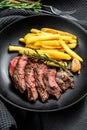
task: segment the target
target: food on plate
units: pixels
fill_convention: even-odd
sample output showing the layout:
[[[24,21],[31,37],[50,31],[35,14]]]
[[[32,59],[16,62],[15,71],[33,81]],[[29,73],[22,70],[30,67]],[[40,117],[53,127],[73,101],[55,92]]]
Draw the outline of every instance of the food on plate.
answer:
[[[68,47],[64,41],[64,43],[62,42],[60,43],[64,49],[68,54],[74,58],[78,59],[79,61],[83,62],[83,59],[77,54]]]
[[[45,54],[51,58],[59,60],[63,60],[61,59],[65,60],[63,59],[67,60],[70,60],[71,58],[71,56],[63,52],[56,50],[52,49],[51,50],[49,49],[48,49],[44,50],[46,49],[43,50],[39,49],[41,50],[37,50],[37,51],[40,55]],[[33,54],[37,53],[35,51],[35,50],[28,48],[23,47],[9,46],[9,51],[17,51],[21,54],[28,54],[27,52],[29,52],[29,54]]]
[[[31,50],[32,48],[37,50],[38,52],[38,53],[42,54],[44,53],[50,57],[54,59],[61,60],[70,60],[74,58],[75,58],[81,61],[82,63],[83,61],[83,60],[77,53],[72,50],[72,49],[76,48],[76,47],[78,44],[78,40],[76,36],[72,34],[62,31],[49,28],[43,28],[40,30],[33,28],[31,28],[29,33],[27,33],[24,37],[19,39],[20,42],[24,43],[25,47],[9,46],[9,50],[12,51],[18,51],[18,52],[23,54],[27,52],[29,49],[30,53],[35,51]]]
[[[72,73],[73,72],[77,72],[80,73],[81,68],[81,64],[78,59],[74,58],[72,61],[71,68]]]
[[[23,56],[14,57],[10,62],[9,71],[11,77],[13,81],[15,87],[22,93],[25,93],[23,92],[27,91],[27,94],[29,101],[35,101],[40,97],[42,101],[43,102],[47,101],[50,96],[54,96],[57,99],[59,99],[63,92],[67,90],[69,88],[74,88],[74,81],[72,77],[66,72],[62,69],[60,68],[50,67],[42,63],[40,63],[37,61],[29,59],[28,57],[23,55]]]
[[[50,28],[41,28],[40,30],[35,28],[32,28],[28,33],[24,35],[24,37],[19,38],[19,42],[20,42],[25,46],[15,46],[9,45],[8,50],[14,52],[12,51],[18,52],[19,56],[15,57],[10,61],[9,72],[15,87],[23,94],[26,90],[29,101],[35,101],[40,98],[41,98],[42,102],[44,102],[48,100],[51,96],[53,96],[57,99],[59,99],[63,93],[64,92],[69,88],[74,88],[74,83],[73,74],[77,73],[80,74],[81,67],[82,61],[83,63],[83,58],[74,51],[78,44],[78,37],[70,33]]]

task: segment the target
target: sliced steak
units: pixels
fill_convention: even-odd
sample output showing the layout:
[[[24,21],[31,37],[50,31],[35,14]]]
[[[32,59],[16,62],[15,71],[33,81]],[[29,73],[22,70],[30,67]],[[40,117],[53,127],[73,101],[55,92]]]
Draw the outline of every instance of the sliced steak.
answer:
[[[56,77],[56,81],[60,88],[64,91],[64,88],[66,84],[65,83],[62,79],[57,76]]]
[[[44,102],[48,99],[49,95],[46,90],[46,87],[44,83],[44,76],[46,75],[47,69],[48,69],[46,65],[42,64],[38,64],[38,66],[35,70],[35,76],[36,74],[35,78],[36,76],[37,90],[41,98],[42,102]]]
[[[38,93],[36,87],[36,82],[35,77],[34,68],[38,67],[37,66],[37,65],[35,62],[34,64],[30,62],[26,65],[25,72],[25,78],[26,86],[28,94],[28,99],[31,101],[36,101],[36,100],[38,97]]]
[[[55,96],[57,100],[58,99],[59,99],[61,95],[62,90],[61,90],[56,81],[56,73],[57,73],[56,69],[48,69],[45,80],[46,85],[47,89],[47,92],[51,95]]]
[[[72,77],[70,77],[68,73],[62,70],[61,70],[57,72],[56,79],[56,80],[59,85],[61,81],[62,85],[61,83],[61,89],[65,91],[66,90],[69,88],[74,88],[74,81]]]
[[[13,58],[10,62],[9,71],[11,77],[13,74],[18,61],[19,57],[14,57],[16,58]]]
[[[25,77],[24,79],[25,75],[24,77],[25,73],[24,69],[25,71],[25,67],[28,61],[28,58],[25,56],[20,56],[19,58],[16,66],[13,74],[12,77],[15,87],[21,91],[22,93],[26,90]]]
[[[9,72],[11,77],[14,83],[14,85],[19,91],[23,93],[26,89],[28,94],[28,99],[31,101],[36,101],[40,95],[42,102],[48,101],[47,100],[49,97],[51,95],[55,97],[57,98],[55,99],[59,99],[62,93],[63,92],[67,90],[69,88],[74,88],[74,80],[68,73],[61,69],[58,70],[54,68],[51,68],[44,64],[39,64],[37,60],[29,60],[27,56],[19,56],[14,58],[10,61]]]

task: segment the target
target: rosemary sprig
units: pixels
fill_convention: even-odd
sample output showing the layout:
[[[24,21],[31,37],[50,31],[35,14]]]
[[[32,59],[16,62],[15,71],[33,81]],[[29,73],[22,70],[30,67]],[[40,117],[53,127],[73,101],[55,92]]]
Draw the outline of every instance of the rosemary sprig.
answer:
[[[30,52],[28,51],[23,54],[25,54],[30,58],[33,60],[36,60],[37,58],[38,61],[48,65],[62,68],[64,70],[69,73],[70,76],[74,76],[73,75],[68,69],[67,66],[59,61],[56,60],[49,57],[45,54],[39,54],[36,49],[31,48],[29,49],[33,49],[36,53],[32,54],[28,53]]]
[[[40,0],[39,0],[36,2],[13,2],[6,0],[1,0],[0,3],[0,9],[7,8],[11,8],[9,9],[15,8],[16,9],[20,9],[25,10],[23,9],[28,9],[32,10],[36,12],[41,12],[42,4],[40,2]]]

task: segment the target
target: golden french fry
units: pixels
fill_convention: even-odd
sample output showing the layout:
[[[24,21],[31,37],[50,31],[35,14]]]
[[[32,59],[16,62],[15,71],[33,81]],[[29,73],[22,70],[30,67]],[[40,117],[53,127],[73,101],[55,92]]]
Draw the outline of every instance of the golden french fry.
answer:
[[[35,34],[37,36],[43,35],[41,36],[45,35],[48,36],[46,35],[50,35],[50,33],[44,32],[38,29],[32,28],[30,31],[30,32]]]
[[[42,28],[41,31],[42,31],[55,34],[59,34],[63,35],[70,36],[74,39],[78,39],[77,38],[76,36],[72,34],[67,32],[54,29],[50,28]]]
[[[43,41],[37,41],[33,44],[36,46],[53,46],[51,47],[56,46],[60,46],[59,41],[60,40],[47,40]]]
[[[57,50],[53,49],[54,50],[37,50],[39,54],[46,54],[51,58],[58,60],[70,60],[71,58],[71,56],[63,52],[61,52]]]
[[[19,41],[25,43],[25,42],[24,38],[20,38]]]
[[[9,46],[8,49],[10,51],[18,51],[19,53],[20,50],[24,50],[25,48],[25,47],[13,46]],[[28,49],[28,48],[27,47],[27,49]]]
[[[68,42],[73,39],[69,36],[61,36],[58,34],[49,34],[51,35],[46,35],[34,36],[30,37],[30,34],[28,38],[28,35],[25,37],[24,38],[26,44],[30,44],[36,42],[36,41],[49,40],[56,40],[54,39],[58,40],[62,39],[66,41],[67,42]]]
[[[33,33],[27,33],[24,37],[25,44],[27,40],[28,39],[32,37],[37,35]]]
[[[68,54],[72,57],[77,59],[82,62],[83,62],[83,59],[76,53],[70,49],[64,41],[61,41],[60,45],[61,43],[61,45]]]
[[[33,28],[29,31],[32,33],[40,33],[41,31],[41,30],[34,28]]]
[[[16,46],[9,46],[8,49],[10,51],[16,51],[20,53],[18,54],[26,54],[31,53],[29,54],[34,54],[36,52],[34,50],[29,48]]]
[[[44,51],[49,50],[56,50],[61,52],[65,52],[66,51],[62,48],[47,48],[41,47],[38,49],[42,50],[46,50]]]
[[[34,44],[26,44],[25,47],[28,48],[36,49],[40,49],[40,46],[34,46]]]
[[[61,40],[49,40],[47,41],[39,41],[35,42],[33,46],[41,47],[46,48],[50,48],[48,49],[54,48],[52,49],[57,48],[58,48],[58,49],[63,47],[60,45]],[[69,44],[66,42],[70,49],[71,48],[72,49],[76,47],[77,45],[77,43],[71,43]]]
[[[70,60],[71,58],[71,56],[63,52],[62,52],[55,50],[38,50],[36,51],[40,54],[45,54],[51,58],[58,60]],[[35,54],[36,52],[33,50],[28,48],[22,47],[13,46],[9,46],[8,50],[11,51],[18,51],[20,53],[24,54],[28,52],[31,54]]]
[[[73,39],[67,43],[70,44],[68,43],[74,44],[78,44],[78,40],[76,39]]]
[[[67,44],[67,46],[71,49],[72,49],[76,48],[77,44],[75,43],[71,43],[73,44]]]
[[[42,50],[51,49],[51,50],[54,49],[58,50],[62,52],[66,52],[65,51],[62,46],[45,46],[41,45],[43,46],[25,46],[28,47],[39,49],[41,50],[42,48]],[[70,44],[67,46],[71,49],[74,49],[76,46],[76,44]]]
[[[59,46],[46,46],[42,45],[42,47],[46,49],[46,48],[51,49],[59,49],[63,47]]]

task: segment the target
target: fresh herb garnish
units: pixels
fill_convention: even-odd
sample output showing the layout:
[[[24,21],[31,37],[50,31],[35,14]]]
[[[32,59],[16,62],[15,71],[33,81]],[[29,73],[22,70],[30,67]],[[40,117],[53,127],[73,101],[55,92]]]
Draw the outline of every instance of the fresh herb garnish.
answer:
[[[31,1],[27,2],[13,2],[6,0],[1,0],[0,3],[0,9],[7,8],[13,9],[11,8],[19,9],[23,9],[21,10],[25,9],[29,9],[32,10],[36,12],[41,12],[42,4],[40,2],[40,0],[39,0],[36,2],[29,2]]]

